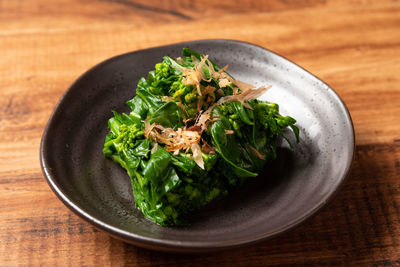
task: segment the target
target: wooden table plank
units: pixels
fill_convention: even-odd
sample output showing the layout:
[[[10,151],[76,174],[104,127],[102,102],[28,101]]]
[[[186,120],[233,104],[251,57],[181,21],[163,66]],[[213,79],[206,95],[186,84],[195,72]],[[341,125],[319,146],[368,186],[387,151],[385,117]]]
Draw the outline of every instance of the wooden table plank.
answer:
[[[400,91],[400,5],[398,1],[316,1],[256,1],[242,0],[223,3],[216,1],[128,1],[123,0],[101,1],[47,1],[9,1],[0,1],[0,204],[0,265],[105,265],[120,266],[124,265],[153,266],[184,264],[198,266],[210,265],[217,266],[237,265],[246,266],[322,264],[396,266],[400,265]],[[126,244],[100,232],[73,214],[52,193],[41,172],[39,162],[39,144],[42,132],[53,108],[64,91],[77,77],[93,65],[112,56],[134,50],[177,42],[206,38],[225,38],[243,40],[263,46],[281,54],[315,74],[331,85],[343,99],[351,112],[356,130],[357,148],[354,165],[347,183],[332,202],[317,215],[299,227],[278,237],[246,248],[214,254],[196,255],[179,255],[150,251]]]

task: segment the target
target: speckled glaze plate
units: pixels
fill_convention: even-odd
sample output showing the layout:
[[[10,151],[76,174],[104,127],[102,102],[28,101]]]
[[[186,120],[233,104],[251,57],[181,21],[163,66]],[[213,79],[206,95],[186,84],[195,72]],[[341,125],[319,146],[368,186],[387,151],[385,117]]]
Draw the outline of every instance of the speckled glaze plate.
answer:
[[[321,209],[340,187],[349,171],[353,157],[354,147],[354,130],[349,112],[337,94],[325,83],[292,62],[264,48],[247,43],[229,40],[202,40],[147,49],[121,55],[102,62],[85,73],[67,90],[58,103],[47,125],[42,138],[40,153],[43,172],[50,186],[58,197],[74,212],[95,226],[124,241],[147,248],[174,252],[200,252],[244,246],[274,236],[290,229],[307,219]],[[107,130],[107,121],[112,115],[111,110],[129,111],[124,103],[135,95],[135,88],[140,77],[145,76],[164,55],[179,57],[183,47],[188,47],[208,55],[220,65],[230,64],[229,72],[237,79],[258,85],[273,85],[271,89],[260,98],[280,104],[282,114],[296,118],[300,129],[301,142],[291,151],[285,142],[281,142],[278,159],[268,165],[259,177],[252,179],[223,199],[213,203],[194,213],[190,218],[191,226],[179,227],[162,227],[146,219],[135,209],[129,177],[120,166],[103,156],[102,149]]]

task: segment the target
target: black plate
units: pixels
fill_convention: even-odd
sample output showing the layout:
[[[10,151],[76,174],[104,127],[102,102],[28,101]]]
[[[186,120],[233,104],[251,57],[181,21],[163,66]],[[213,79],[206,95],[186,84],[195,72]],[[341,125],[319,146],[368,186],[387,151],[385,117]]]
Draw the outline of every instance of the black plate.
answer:
[[[74,212],[94,225],[127,242],[148,248],[169,251],[189,252],[208,251],[245,245],[274,236],[299,224],[326,204],[343,182],[351,165],[354,149],[354,131],[349,113],[338,95],[325,83],[292,62],[266,49],[247,43],[229,40],[202,40],[141,50],[111,58],[94,67],[81,76],[65,93],[54,110],[43,134],[40,152],[42,168],[50,186],[59,198]],[[110,110],[129,111],[124,103],[135,95],[135,88],[140,77],[145,76],[164,55],[179,57],[183,47],[188,47],[208,55],[220,65],[230,64],[229,72],[237,79],[258,85],[273,85],[262,98],[279,104],[282,114],[296,118],[301,131],[301,143],[291,151],[283,141],[277,160],[268,166],[260,177],[252,179],[225,199],[216,202],[193,214],[190,227],[162,227],[146,219],[134,207],[129,177],[121,167],[103,156],[102,149],[107,130],[107,121],[112,115]]]

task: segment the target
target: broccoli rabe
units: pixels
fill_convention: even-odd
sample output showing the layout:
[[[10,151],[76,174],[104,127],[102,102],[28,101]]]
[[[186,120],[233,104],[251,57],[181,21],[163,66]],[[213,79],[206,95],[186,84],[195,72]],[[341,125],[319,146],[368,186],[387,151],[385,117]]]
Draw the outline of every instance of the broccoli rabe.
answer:
[[[291,127],[299,141],[299,131],[292,117],[279,115],[279,105],[248,97],[253,93],[263,92],[261,88],[255,90],[241,87],[235,81],[225,70],[202,55],[185,47],[182,58],[175,60],[165,56],[162,62],[156,64],[155,69],[150,71],[147,77],[139,80],[135,97],[127,102],[132,111],[128,114],[114,112],[114,116],[108,120],[109,132],[105,140],[103,151],[104,155],[118,162],[127,172],[130,177],[136,206],[147,218],[162,225],[177,225],[185,223],[184,217],[190,215],[190,211],[197,209],[216,199],[223,197],[233,188],[241,184],[250,177],[254,177],[261,173],[267,162],[276,158],[276,140],[279,135],[288,140],[284,134],[284,128]]]
[[[157,63],[155,66],[155,77],[157,77],[159,79],[168,78],[170,74],[170,69],[168,65],[164,62],[160,62],[162,63]]]

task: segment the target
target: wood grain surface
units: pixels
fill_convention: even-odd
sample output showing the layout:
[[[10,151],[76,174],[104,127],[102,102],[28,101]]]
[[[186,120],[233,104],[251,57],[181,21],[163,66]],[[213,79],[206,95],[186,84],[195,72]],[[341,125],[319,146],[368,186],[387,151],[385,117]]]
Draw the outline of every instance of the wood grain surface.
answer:
[[[281,0],[261,1],[239,0],[234,1],[150,0],[66,0],[52,1],[0,0],[0,266],[125,266],[173,266],[178,265],[201,266],[277,266],[300,265],[400,266],[400,2],[395,0],[374,1],[370,0]],[[45,125],[60,96],[77,77],[92,66],[112,56],[134,50],[178,42],[206,38],[224,38],[248,41],[268,48],[292,60],[330,84],[344,100],[353,118],[357,143],[355,162],[347,182],[332,202],[317,215],[293,230],[277,237],[242,249],[201,255],[177,255],[146,250],[121,242],[96,229],[76,216],[60,202],[48,186],[40,169],[39,158],[40,139]]]

